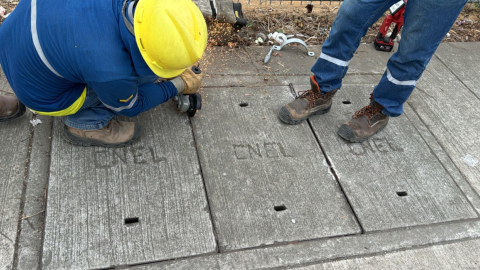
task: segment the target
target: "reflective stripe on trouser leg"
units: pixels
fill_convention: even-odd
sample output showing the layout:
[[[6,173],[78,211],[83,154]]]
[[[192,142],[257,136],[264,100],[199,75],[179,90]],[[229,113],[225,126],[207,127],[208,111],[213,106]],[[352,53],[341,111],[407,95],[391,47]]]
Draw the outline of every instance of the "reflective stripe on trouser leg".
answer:
[[[385,73],[380,82],[374,90],[373,96],[376,102],[384,106],[384,113],[391,116],[397,116],[403,113],[403,106],[416,85],[410,82],[419,80],[438,46],[457,18],[466,2],[466,0],[409,0],[406,6],[404,22],[404,26],[402,30],[402,38],[397,50],[389,60],[387,65],[388,71]]]
[[[327,55],[322,52],[320,56],[320,58],[334,64],[338,66],[344,67],[348,67],[349,63],[349,61],[344,61],[340,59],[335,58],[331,56]]]
[[[415,80],[399,80],[392,74],[388,68],[387,69],[384,74],[379,83],[375,88],[373,92],[373,99],[378,103],[384,107],[382,112],[386,115],[394,117],[399,115],[403,113],[403,105],[406,101],[412,92],[416,85],[417,81]]]

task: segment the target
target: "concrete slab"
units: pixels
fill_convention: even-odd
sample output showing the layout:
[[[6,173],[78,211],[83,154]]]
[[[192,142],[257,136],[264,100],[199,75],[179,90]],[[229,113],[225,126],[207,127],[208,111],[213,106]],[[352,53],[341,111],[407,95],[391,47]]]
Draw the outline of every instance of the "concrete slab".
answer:
[[[480,257],[478,256],[480,249],[480,239],[475,239],[454,243],[421,248],[412,250],[400,251],[368,257],[358,258],[346,260],[330,262],[324,264],[305,267],[293,268],[299,270],[337,270],[344,269],[355,270],[353,269],[364,270],[393,269],[404,270],[416,269],[418,270],[443,269],[447,270],[454,269],[480,269]]]
[[[437,59],[433,58],[408,103],[415,111],[448,154],[455,165],[478,193],[480,193],[480,148],[477,137],[480,132],[480,101],[478,93],[480,78],[472,77],[470,69],[474,63],[480,61],[480,55],[476,56],[473,52],[471,59],[465,56],[466,60],[463,68],[459,65],[452,69]],[[466,82],[459,80],[460,76],[453,75],[452,70],[466,78],[470,74]]]
[[[281,55],[273,56],[267,64],[262,63],[271,46],[255,47],[244,47],[237,49],[231,49],[223,47],[208,47],[206,52],[203,58],[200,62],[200,66],[205,75],[202,85],[205,87],[231,87],[235,86],[250,87],[258,87],[262,85],[288,85],[288,83],[300,84],[309,83],[310,70],[320,54],[321,46],[310,46],[310,50],[316,53],[315,57],[307,57],[305,48],[301,46],[287,46],[281,51]],[[383,53],[374,50],[373,46],[362,44],[357,51],[351,62],[348,73],[344,80],[344,83],[368,83],[378,83],[384,72],[388,59],[392,53]]]
[[[393,52],[381,52],[375,50],[373,44],[361,44],[350,61],[349,69],[347,74],[368,75],[383,75],[386,69],[386,65]],[[394,50],[397,48],[395,46]]]
[[[95,147],[77,147],[71,145],[61,138],[63,129],[62,119],[56,117],[54,126],[43,253],[43,269],[89,269],[141,263],[216,252],[216,244],[197,155],[188,117],[177,112],[174,103],[170,102],[140,116],[135,120],[142,126],[143,134],[141,140],[130,147],[114,149]]]
[[[342,83],[345,84],[365,84],[375,86],[380,80],[382,76],[383,75],[376,74],[378,75],[365,75],[347,74],[344,78]]]
[[[449,70],[469,89],[478,97],[480,97],[480,81],[479,74],[480,52],[480,42],[459,42],[457,43],[442,43],[439,47],[435,54],[438,59],[446,65],[447,65]]]
[[[132,270],[154,270],[158,269],[181,270],[199,269],[220,270],[271,269],[289,269],[307,265],[318,264],[322,262],[376,255],[387,252],[423,247],[438,243],[450,243],[454,241],[465,240],[480,237],[480,221],[457,222],[439,224],[428,226],[421,226],[403,229],[343,237],[301,242],[293,244],[252,249],[235,252],[230,252],[181,260],[132,267]],[[381,269],[397,269],[395,268],[377,268]],[[476,250],[471,250],[472,254]],[[404,257],[405,261],[409,257]]]
[[[0,123],[0,176],[0,270],[9,270],[13,268],[15,247],[16,243],[20,213],[22,206],[24,180],[26,175],[26,166],[28,165],[29,149],[31,130],[31,125],[29,122],[31,115],[28,111],[25,115],[13,121]]]
[[[359,233],[359,229],[348,205],[335,179],[331,174],[311,130],[308,125],[290,126],[283,125],[277,118],[277,112],[281,105],[292,99],[289,87],[238,88],[205,89],[204,105],[200,113],[193,120],[194,131],[212,213],[221,251],[228,251],[277,243],[304,240]]]
[[[234,87],[252,87],[275,86],[287,86],[291,83],[293,84],[295,89],[299,91],[308,89],[297,89],[297,85],[302,85],[309,84],[309,75],[269,75],[267,74],[259,76],[243,75],[208,75],[207,73],[202,82],[203,88]],[[378,83],[381,77],[380,75],[358,75],[352,74],[345,77],[343,81],[346,84],[370,84],[374,85]],[[201,89],[200,93],[204,93]]]
[[[25,180],[25,191],[23,207],[21,210],[20,230],[18,240],[17,262],[15,270],[25,270],[40,269],[45,212],[46,196],[48,173],[50,165],[50,157],[53,117],[35,115],[34,119],[42,121],[33,128],[33,135],[31,141],[31,146],[27,178]]]
[[[285,81],[280,79],[275,76],[267,75],[260,76],[244,75],[225,75],[205,74],[205,75],[202,81],[202,88],[233,87],[255,87],[271,85],[289,85]],[[199,93],[203,93],[201,88]]]
[[[476,212],[471,206],[467,199],[426,143],[409,119],[409,115],[414,113],[406,106],[404,116],[392,119],[387,127],[380,133],[363,143],[349,143],[340,138],[337,134],[338,128],[353,115],[354,111],[366,105],[373,87],[369,85],[344,85],[343,89],[335,97],[333,107],[329,114],[311,118],[310,120],[322,146],[331,163],[348,198],[361,224],[366,231],[373,231],[451,221],[478,217]]]
[[[442,145],[437,140],[435,135],[429,130],[429,126],[424,123],[417,114],[409,113],[408,117],[410,121],[425,141],[431,151],[442,164],[446,170],[470,202],[473,208],[480,214],[480,196],[468,181],[468,180],[463,174],[452,160],[448,153]],[[409,102],[415,100],[414,95],[411,97]],[[411,111],[411,107],[409,107],[409,112]]]
[[[310,89],[310,76],[273,76],[279,81],[286,84],[292,83],[296,90],[301,91]],[[373,86],[377,84],[381,78],[381,75],[365,75],[347,74],[343,80],[343,84],[368,84]]]
[[[310,70],[317,60],[321,53],[321,46],[318,45],[309,47],[309,50],[315,53],[315,57],[309,57],[306,53],[306,49],[302,46],[287,45],[276,55],[271,57],[270,61],[266,65],[262,62],[272,46],[254,47],[246,47],[246,50],[252,58],[255,65],[261,74],[265,73],[279,75],[305,75],[309,76],[311,74]],[[386,64],[393,52],[388,53],[376,51],[372,44],[361,44],[351,60],[347,74],[368,75],[383,75],[386,68]]]

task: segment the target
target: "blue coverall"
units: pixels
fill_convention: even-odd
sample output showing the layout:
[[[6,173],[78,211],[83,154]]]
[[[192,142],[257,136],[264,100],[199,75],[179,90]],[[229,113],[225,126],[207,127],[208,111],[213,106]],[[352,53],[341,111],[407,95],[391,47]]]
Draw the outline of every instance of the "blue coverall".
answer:
[[[108,124],[109,120],[116,115],[135,116],[168,100],[178,93],[172,82],[153,83],[158,77],[151,71],[141,56],[134,37],[125,26],[122,15],[123,0],[41,0],[22,0],[0,27],[0,63],[10,85],[21,102],[33,110],[49,115],[68,115],[66,124],[72,127],[83,129],[98,129]]]

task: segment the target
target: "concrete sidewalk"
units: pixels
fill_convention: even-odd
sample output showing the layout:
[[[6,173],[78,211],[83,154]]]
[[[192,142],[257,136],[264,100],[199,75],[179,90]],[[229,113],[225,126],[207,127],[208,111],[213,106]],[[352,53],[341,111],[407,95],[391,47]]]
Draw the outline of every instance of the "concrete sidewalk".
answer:
[[[366,105],[371,92],[383,73],[390,54],[375,51],[372,45],[362,45],[351,62],[342,90],[335,97],[331,113],[314,117],[299,126],[288,126],[278,121],[277,112],[282,105],[292,100],[295,92],[308,89],[310,69],[317,57],[308,57],[303,47],[287,46],[266,65],[262,62],[270,47],[224,48],[209,48],[201,64],[204,73],[203,108],[193,119],[179,113],[171,101],[132,119],[142,126],[143,135],[140,141],[129,147],[117,149],[75,147],[62,139],[63,119],[33,115],[29,112],[15,121],[0,124],[0,269],[255,269],[480,269],[480,142],[480,43],[442,43],[405,107],[405,114],[390,121],[385,130],[362,144],[347,143],[336,135],[338,127],[351,117],[354,111]],[[12,93],[4,75],[0,73],[0,93]],[[318,56],[321,50],[318,46],[309,48]],[[31,120],[41,120],[33,127]]]

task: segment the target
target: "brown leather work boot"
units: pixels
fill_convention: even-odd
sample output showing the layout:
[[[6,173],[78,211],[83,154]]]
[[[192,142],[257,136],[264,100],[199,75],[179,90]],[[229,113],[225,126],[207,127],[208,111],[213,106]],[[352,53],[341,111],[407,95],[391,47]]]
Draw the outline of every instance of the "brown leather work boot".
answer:
[[[383,129],[387,124],[390,118],[382,113],[381,112],[383,107],[377,103],[373,99],[373,95],[371,95],[371,104],[355,112],[355,113],[352,117],[352,119],[341,126],[338,131],[339,136],[348,141],[353,142],[362,142],[366,140],[375,134]]]
[[[19,117],[25,113],[26,109],[26,108],[16,97],[12,96],[0,95],[0,122],[8,121],[16,118]]]
[[[111,120],[104,128],[96,130],[83,130],[70,127],[65,125],[65,137],[67,141],[75,145],[86,146],[120,147],[126,146],[131,144],[140,137],[140,130],[138,126],[136,126],[134,122],[130,122]]]
[[[338,89],[336,89],[328,93],[322,94],[318,85],[313,75],[311,75],[310,79],[311,89],[306,91],[300,91],[299,93],[300,95],[293,101],[287,104],[281,108],[278,115],[281,121],[285,123],[293,125],[302,123],[306,119],[312,115],[320,115],[328,112],[332,105],[332,97],[334,96]]]

